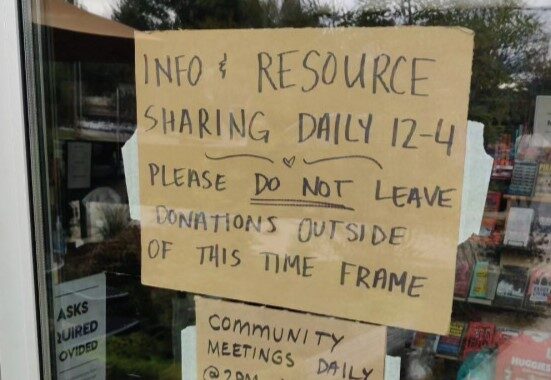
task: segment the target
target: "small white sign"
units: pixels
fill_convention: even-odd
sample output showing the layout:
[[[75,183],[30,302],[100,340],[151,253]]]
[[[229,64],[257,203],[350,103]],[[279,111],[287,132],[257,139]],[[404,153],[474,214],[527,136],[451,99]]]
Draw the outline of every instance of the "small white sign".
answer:
[[[62,380],[76,379],[83,380],[105,380],[106,376],[105,366],[106,352],[106,282],[105,273],[91,276],[59,284],[55,287],[54,297],[55,338],[57,373],[57,379]]]
[[[551,140],[551,96],[537,96],[536,101],[535,113],[534,120],[534,135],[539,135],[543,137],[547,140]]]
[[[529,208],[511,207],[508,215],[504,240],[504,244],[507,245],[521,247],[527,247],[529,242],[531,227],[534,216],[534,210]]]

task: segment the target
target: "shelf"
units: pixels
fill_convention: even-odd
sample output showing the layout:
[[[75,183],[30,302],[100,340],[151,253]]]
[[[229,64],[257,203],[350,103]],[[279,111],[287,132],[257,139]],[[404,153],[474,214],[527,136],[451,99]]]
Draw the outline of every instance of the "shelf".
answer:
[[[504,194],[503,197],[508,200],[517,201],[530,202],[547,203],[551,203],[551,195],[543,195],[528,197],[530,196],[523,196],[507,194]]]
[[[532,254],[535,250],[531,247],[529,242],[529,246],[518,246],[502,244],[496,246],[495,249],[500,251],[501,252],[505,251],[510,252],[522,252],[528,254]]]
[[[486,302],[486,300],[480,299],[468,298],[454,297],[454,302],[460,302],[471,305],[480,306],[493,311],[508,311],[512,312],[523,313],[531,315],[536,315],[542,317],[549,317],[549,313],[539,310],[509,306],[500,306],[491,304]]]
[[[507,216],[507,213],[504,211],[484,211],[483,216],[485,218],[493,218],[497,220],[505,220]]]
[[[512,177],[511,175],[507,176],[503,176],[493,175],[489,178],[494,181],[511,181]]]
[[[462,361],[459,357],[455,357],[446,355],[438,354],[435,353],[434,356],[437,358],[443,359],[451,361],[461,362]]]
[[[102,142],[123,143],[131,137],[135,130],[135,126],[131,127],[127,126],[131,124],[122,124],[120,125],[112,122],[90,121],[80,121],[76,127],[70,127],[62,126],[57,129],[57,138],[61,140],[74,140],[96,142]]]
[[[493,300],[476,298],[474,297],[469,297],[468,299],[464,301],[472,304],[483,305],[488,306],[492,306],[492,304]]]

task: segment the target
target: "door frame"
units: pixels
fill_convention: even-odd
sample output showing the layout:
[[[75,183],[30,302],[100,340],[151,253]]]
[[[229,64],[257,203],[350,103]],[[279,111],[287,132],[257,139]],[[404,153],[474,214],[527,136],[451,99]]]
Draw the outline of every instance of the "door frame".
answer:
[[[2,176],[2,186],[0,186],[0,375],[4,380],[16,379],[41,380],[40,359],[40,347],[38,327],[33,235],[30,176],[25,112],[26,106],[24,86],[24,72],[22,48],[22,30],[20,18],[20,2],[16,0],[1,0],[0,5],[0,55],[2,62],[0,73],[0,172]]]

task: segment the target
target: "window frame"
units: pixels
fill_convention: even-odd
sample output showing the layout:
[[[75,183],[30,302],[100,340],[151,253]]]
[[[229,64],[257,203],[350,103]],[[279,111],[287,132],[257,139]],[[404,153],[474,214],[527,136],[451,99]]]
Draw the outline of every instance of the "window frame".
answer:
[[[0,376],[5,379],[42,379],[40,360],[41,343],[39,337],[39,324],[36,291],[37,286],[35,274],[35,247],[33,219],[30,160],[26,120],[26,110],[31,107],[26,98],[25,80],[28,67],[23,53],[24,39],[33,36],[27,33],[31,21],[25,21],[23,8],[29,5],[27,1],[5,0],[0,2],[0,34],[2,38],[0,45],[0,55],[2,62],[0,73],[0,159],[3,185],[0,189],[0,250],[0,299],[2,303],[0,310]]]

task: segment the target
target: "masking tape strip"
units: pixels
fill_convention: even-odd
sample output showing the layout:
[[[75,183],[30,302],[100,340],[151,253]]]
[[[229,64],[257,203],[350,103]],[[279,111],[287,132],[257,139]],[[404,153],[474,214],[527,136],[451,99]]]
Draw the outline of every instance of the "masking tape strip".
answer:
[[[137,132],[135,132],[127,142],[122,147],[123,164],[129,204],[130,216],[132,220],[140,220],[140,210],[139,187],[138,149]]]
[[[480,230],[489,183],[493,164],[493,158],[486,153],[484,149],[483,138],[484,125],[480,123],[469,121],[468,125],[464,174],[459,237],[458,244],[460,244],[469,238],[473,233],[478,234]]]

